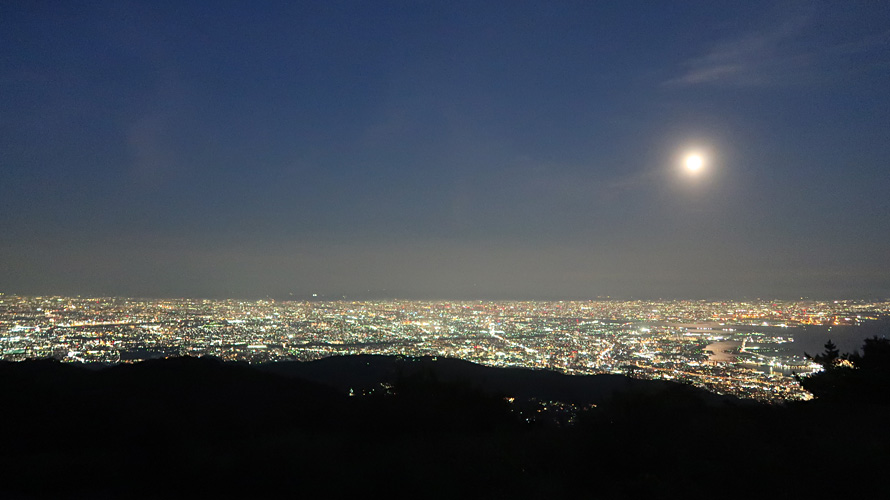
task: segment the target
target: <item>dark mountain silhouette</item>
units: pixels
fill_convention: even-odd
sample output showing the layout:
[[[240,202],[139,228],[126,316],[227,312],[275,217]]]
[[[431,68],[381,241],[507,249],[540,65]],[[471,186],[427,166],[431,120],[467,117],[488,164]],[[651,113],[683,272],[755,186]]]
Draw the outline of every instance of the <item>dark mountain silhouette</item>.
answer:
[[[321,497],[521,498],[568,495],[601,498],[752,496],[799,498],[815,494],[874,495],[885,487],[880,472],[889,464],[888,407],[880,402],[832,404],[831,400],[772,406],[718,396],[684,385],[607,376],[573,377],[545,371],[491,368],[449,359],[354,356],[309,362],[254,366],[208,358],[171,358],[96,370],[47,360],[0,364],[0,429],[0,498],[229,497]]]
[[[675,383],[664,381],[646,381],[619,375],[572,376],[552,371],[521,368],[500,368],[485,366],[462,360],[447,358],[359,355],[326,358],[311,362],[279,362],[260,365],[258,369],[298,379],[309,380],[332,387],[343,393],[350,391],[379,391],[381,384],[392,384],[401,376],[409,376],[432,371],[442,381],[466,383],[486,392],[512,397],[518,399],[555,400],[583,405],[590,404],[602,404],[618,393],[659,393],[674,387]],[[712,404],[744,404],[739,398],[718,395],[701,389],[697,396]]]

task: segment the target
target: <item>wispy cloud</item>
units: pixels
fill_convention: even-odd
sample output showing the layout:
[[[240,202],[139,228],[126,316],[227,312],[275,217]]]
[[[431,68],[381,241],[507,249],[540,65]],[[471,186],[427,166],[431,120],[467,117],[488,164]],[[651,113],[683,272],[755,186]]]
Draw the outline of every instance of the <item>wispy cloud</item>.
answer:
[[[851,40],[831,40],[819,35],[818,24],[805,17],[798,17],[763,30],[755,31],[719,41],[707,49],[700,55],[690,58],[682,64],[677,76],[662,83],[668,87],[714,86],[741,87],[792,86],[828,82],[839,79],[868,70],[868,66],[876,66],[881,63],[872,58],[862,61],[856,59],[868,53],[884,52],[890,38],[890,32],[869,35]]]

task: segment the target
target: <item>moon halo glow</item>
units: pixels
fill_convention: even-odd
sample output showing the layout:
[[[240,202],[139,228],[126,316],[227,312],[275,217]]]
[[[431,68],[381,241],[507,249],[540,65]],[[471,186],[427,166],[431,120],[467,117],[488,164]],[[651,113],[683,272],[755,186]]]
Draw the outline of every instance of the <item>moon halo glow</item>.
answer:
[[[687,172],[691,174],[696,174],[700,172],[704,167],[705,162],[703,157],[699,154],[695,153],[691,153],[686,155],[683,161],[683,164]]]

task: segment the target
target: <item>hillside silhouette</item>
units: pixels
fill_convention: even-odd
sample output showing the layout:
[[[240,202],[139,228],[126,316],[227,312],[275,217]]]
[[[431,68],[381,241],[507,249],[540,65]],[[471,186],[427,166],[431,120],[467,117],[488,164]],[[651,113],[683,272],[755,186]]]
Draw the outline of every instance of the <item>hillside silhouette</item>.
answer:
[[[0,451],[0,496],[7,498],[148,498],[237,496],[440,498],[520,498],[568,495],[601,498],[751,496],[796,498],[812,494],[872,494],[885,488],[879,471],[888,466],[890,439],[885,431],[889,412],[885,399],[837,403],[831,398],[785,405],[768,405],[713,394],[682,384],[599,375],[578,378],[547,371],[492,368],[452,359],[351,356],[308,362],[254,366],[208,358],[173,358],[95,369],[48,360],[0,364],[3,442]]]

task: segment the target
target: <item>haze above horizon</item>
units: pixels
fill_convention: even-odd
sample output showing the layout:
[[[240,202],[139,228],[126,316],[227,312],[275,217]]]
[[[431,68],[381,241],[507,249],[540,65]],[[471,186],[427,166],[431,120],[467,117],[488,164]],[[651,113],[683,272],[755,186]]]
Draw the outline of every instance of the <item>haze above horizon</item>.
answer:
[[[0,291],[25,295],[275,298],[525,299],[814,297],[819,299],[890,297],[890,174],[890,45],[890,4],[817,2],[462,2],[186,2],[136,1],[81,4],[3,3],[0,11],[0,236]]]

